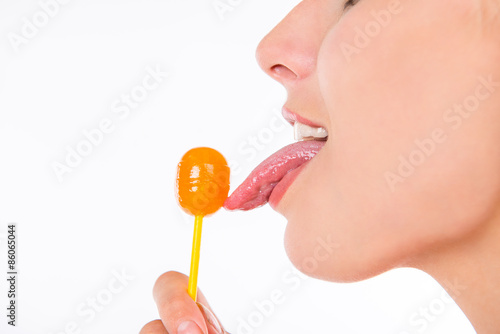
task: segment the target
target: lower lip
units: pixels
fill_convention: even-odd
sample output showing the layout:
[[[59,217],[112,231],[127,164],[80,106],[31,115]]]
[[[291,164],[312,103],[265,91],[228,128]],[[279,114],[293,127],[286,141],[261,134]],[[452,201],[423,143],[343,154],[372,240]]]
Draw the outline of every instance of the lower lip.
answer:
[[[302,170],[309,162],[309,161],[294,169],[287,173],[275,187],[272,192],[269,198],[268,202],[271,207],[275,210],[288,189],[295,180]]]

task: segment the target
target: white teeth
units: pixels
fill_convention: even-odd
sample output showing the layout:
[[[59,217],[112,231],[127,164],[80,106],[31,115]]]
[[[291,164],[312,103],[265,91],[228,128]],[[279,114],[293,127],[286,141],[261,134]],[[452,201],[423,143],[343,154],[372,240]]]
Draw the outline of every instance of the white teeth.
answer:
[[[324,140],[328,137],[328,133],[326,129],[322,127],[314,127],[295,121],[294,124],[294,139],[298,141],[307,140]]]

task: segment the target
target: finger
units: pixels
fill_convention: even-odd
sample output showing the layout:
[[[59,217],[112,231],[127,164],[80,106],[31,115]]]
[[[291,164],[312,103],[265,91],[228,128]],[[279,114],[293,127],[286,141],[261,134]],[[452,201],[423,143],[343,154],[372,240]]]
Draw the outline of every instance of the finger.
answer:
[[[206,307],[202,304],[198,302],[197,304],[200,310],[204,317],[208,330],[208,334],[219,334],[226,333],[223,328],[216,316]]]
[[[192,299],[187,292],[188,286],[188,277],[178,272],[171,271],[161,275],[157,280],[153,289],[153,295],[156,302],[161,319],[168,333],[174,334],[178,334],[178,328],[197,328],[203,333],[207,333],[208,331],[203,315],[197,305]],[[202,303],[207,302],[202,293],[198,290],[198,301]]]
[[[163,324],[161,320],[155,320],[146,324],[141,330],[139,334],[168,334],[168,333]]]

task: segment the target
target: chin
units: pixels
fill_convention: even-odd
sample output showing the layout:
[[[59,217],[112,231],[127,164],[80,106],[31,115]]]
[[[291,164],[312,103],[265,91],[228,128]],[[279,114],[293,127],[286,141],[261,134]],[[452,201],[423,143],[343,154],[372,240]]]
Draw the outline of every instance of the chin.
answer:
[[[286,229],[284,243],[286,252],[288,257],[294,266],[302,273],[310,277],[326,281],[341,283],[350,283],[365,280],[373,277],[395,268],[400,267],[402,262],[394,258],[390,259],[382,254],[377,254],[377,252],[371,252],[370,256],[357,253],[356,250],[348,247],[341,247],[334,241],[326,237],[319,237],[311,231],[295,230],[293,222],[289,222]]]

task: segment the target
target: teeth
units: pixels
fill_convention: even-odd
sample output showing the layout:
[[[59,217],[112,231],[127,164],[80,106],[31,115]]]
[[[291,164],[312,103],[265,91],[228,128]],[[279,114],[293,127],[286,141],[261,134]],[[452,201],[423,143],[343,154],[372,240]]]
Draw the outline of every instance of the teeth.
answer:
[[[296,121],[294,123],[294,139],[298,141],[307,140],[326,140],[328,136],[328,133],[326,129],[322,127],[312,127]]]

